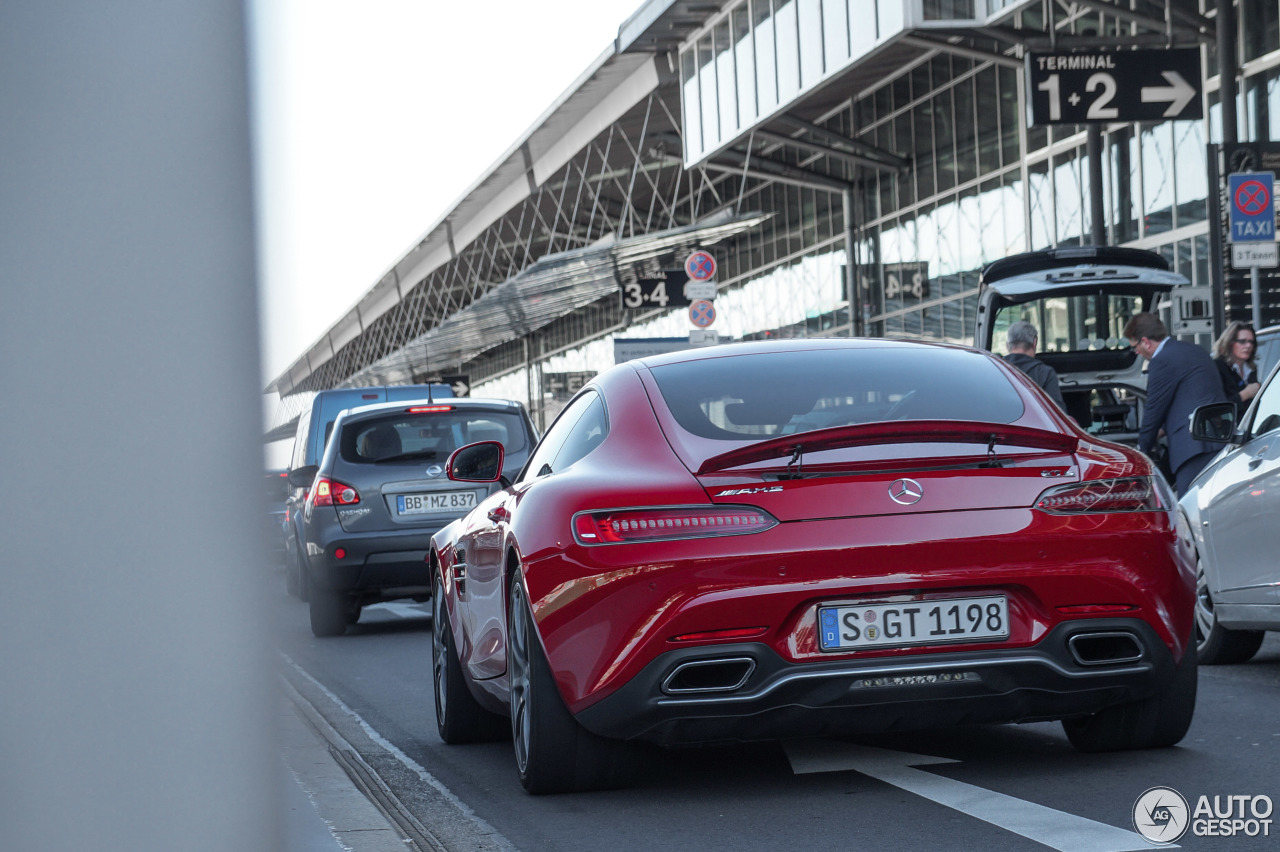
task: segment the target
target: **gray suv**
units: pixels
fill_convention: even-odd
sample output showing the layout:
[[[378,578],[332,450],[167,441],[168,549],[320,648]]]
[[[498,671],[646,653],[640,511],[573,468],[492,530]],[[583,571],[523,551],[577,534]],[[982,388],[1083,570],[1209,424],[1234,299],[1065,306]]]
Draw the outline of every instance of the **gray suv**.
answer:
[[[1125,247],[1070,246],[1021,254],[991,262],[981,272],[974,345],[1000,355],[1007,354],[1005,335],[1011,323],[1024,319],[1039,330],[1040,347],[1036,357],[1056,370],[1067,413],[1086,431],[1107,440],[1136,446],[1145,399],[1146,379],[1143,360],[1131,350],[1122,330],[1130,318],[1139,311],[1153,312],[1175,287],[1189,284],[1188,279],[1170,270],[1168,262],[1155,252]]]
[[[305,404],[298,419],[290,463],[290,470],[319,465],[337,415],[345,409],[392,401],[438,400],[453,397],[453,390],[445,384],[424,384],[325,389],[314,394]],[[302,544],[302,512],[307,496],[310,478],[303,485],[294,487],[286,502],[286,513],[284,525],[284,567],[287,592],[305,601],[309,591],[304,581],[306,564]]]
[[[455,449],[479,441],[499,441],[505,450],[504,478],[514,478],[527,459],[537,438],[524,406],[508,400],[448,399],[382,403],[350,409],[339,414],[319,465],[308,465],[290,471],[291,484],[308,490],[301,514],[301,559],[313,633],[317,636],[338,636],[358,620],[363,605],[406,597],[421,602],[429,599],[432,584],[426,560],[432,535],[501,487],[501,483],[453,483],[445,474],[447,462]]]

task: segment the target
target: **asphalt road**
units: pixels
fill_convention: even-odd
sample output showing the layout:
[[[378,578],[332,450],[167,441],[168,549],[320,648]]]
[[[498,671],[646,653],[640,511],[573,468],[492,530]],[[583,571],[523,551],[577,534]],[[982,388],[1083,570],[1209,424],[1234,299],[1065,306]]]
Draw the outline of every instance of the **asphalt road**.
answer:
[[[1280,815],[1268,812],[1280,796],[1280,637],[1271,633],[1260,654],[1247,665],[1201,668],[1196,718],[1188,736],[1178,748],[1102,755],[1081,755],[1070,746],[1057,723],[985,727],[897,735],[854,742],[818,741],[648,753],[638,782],[624,790],[546,797],[526,796],[516,777],[510,742],[448,747],[436,736],[430,676],[431,640],[429,605],[400,603],[370,607],[345,637],[317,640],[309,632],[306,606],[280,592],[275,612],[282,677],[303,693],[344,733],[397,807],[429,832],[437,848],[563,852],[651,852],[655,849],[694,849],[700,852],[807,849],[870,850],[1110,850],[1154,848],[1134,830],[1135,802],[1150,789],[1163,786],[1182,795],[1192,816],[1179,844],[1183,849],[1242,850],[1280,848]],[[1239,824],[1207,821],[1203,807],[1220,810],[1246,811]],[[1207,836],[1206,830],[1233,830],[1236,836]]]

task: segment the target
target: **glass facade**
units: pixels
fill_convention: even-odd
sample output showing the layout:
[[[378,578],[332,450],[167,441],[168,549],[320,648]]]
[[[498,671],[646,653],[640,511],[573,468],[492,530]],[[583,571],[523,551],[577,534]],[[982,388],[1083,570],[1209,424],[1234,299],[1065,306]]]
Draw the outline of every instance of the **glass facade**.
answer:
[[[1025,125],[1023,74],[1008,64],[937,53],[855,99],[843,115],[831,116],[826,125],[848,127],[852,137],[908,158],[913,166],[905,172],[863,170],[856,214],[864,333],[873,336],[919,336],[969,343],[979,271],[985,263],[1016,252],[1091,242],[1093,230],[1090,177],[1083,127]],[[905,22],[973,19],[1017,4],[947,0],[878,0],[745,0],[720,18],[751,23],[732,43],[751,45],[751,74],[738,74],[734,102],[724,85],[713,88],[688,76],[713,68],[706,62],[685,64],[684,94],[719,92],[720,108],[756,94],[753,113],[738,111],[730,122],[721,111],[717,134],[685,134],[685,163],[697,162],[720,147],[740,140],[753,115],[757,124],[828,75],[857,62],[876,43],[903,31]],[[1206,122],[1172,121],[1158,124],[1116,126],[1103,129],[1103,190],[1107,242],[1142,245],[1164,251],[1196,284],[1208,283],[1207,244],[1186,229],[1207,231]],[[1279,69],[1251,80],[1249,114],[1254,124],[1280,124]],[[1060,31],[1124,34],[1129,26],[1120,19],[1086,11],[1058,22]],[[922,264],[929,272],[925,292],[889,287],[885,269],[903,263]],[[1268,11],[1250,10],[1248,17],[1257,21],[1259,50],[1275,39],[1277,1],[1267,0]],[[1014,25],[1042,29],[1046,6],[1022,3]],[[849,28],[849,23],[875,19],[875,33]],[[715,33],[732,28],[716,22],[707,29],[716,49]],[[707,35],[684,51],[704,50]]]
[[[453,312],[556,255],[589,250],[602,236],[630,240],[664,233],[663,246],[675,246],[682,232],[738,215],[753,224],[708,241],[718,263],[715,331],[722,340],[855,335],[927,338],[971,344],[979,273],[986,263],[1018,252],[1093,241],[1092,173],[1084,127],[1027,125],[1025,77],[1009,34],[1023,31],[1042,44],[1050,28],[1062,35],[1134,45],[1164,44],[1165,25],[1110,5],[1063,4],[1052,0],[730,0],[701,22],[689,22],[686,8],[675,72],[587,143],[478,235],[448,249],[456,255],[418,281],[383,280],[407,293],[397,305],[350,334],[336,326],[318,366],[300,358],[300,391],[334,386],[370,375],[395,355],[422,381],[444,356],[407,345],[448,323]],[[1225,274],[1214,266],[1207,146],[1223,141],[1216,46],[1195,19],[1217,17],[1213,0],[1170,0],[1179,44],[1202,44],[1206,120],[1102,126],[1101,196],[1105,242],[1156,250],[1195,286],[1217,284]],[[688,309],[656,307],[635,310],[603,298],[449,365],[472,378],[475,394],[526,400],[543,426],[554,413],[553,394],[543,388],[546,373],[600,371],[612,365],[616,338],[690,338]],[[1239,80],[1237,139],[1280,142],[1280,0],[1236,2]],[[1248,317],[1250,292],[1227,277],[1223,318]],[[1263,316],[1280,317],[1280,279],[1264,288]],[[647,273],[674,271],[682,258],[654,251]],[[856,153],[868,147],[895,160],[885,167],[867,167]],[[603,277],[638,276],[638,269],[616,264]]]
[[[916,167],[904,176],[881,172],[870,179],[880,184],[876,192],[865,195],[863,245],[871,263],[914,261],[929,264],[932,290],[930,304],[910,298],[884,299],[882,309],[869,315],[869,335],[922,336],[971,342],[972,325],[950,326],[948,317],[972,317],[978,273],[986,263],[1017,252],[1091,242],[1090,184],[1084,132],[1068,133],[1056,128],[1041,134],[1026,133],[1025,150],[1019,143],[1018,72],[1009,68],[939,56],[930,61],[929,89],[890,85],[855,102],[861,138],[886,138],[891,132],[899,150],[909,144]],[[1204,128],[1201,122],[1168,122],[1138,128],[1136,134],[1123,127],[1104,132],[1103,194],[1109,214],[1107,242],[1158,242],[1159,235],[1196,226],[1207,229],[1208,204]],[[1207,257],[1198,264],[1184,263],[1193,283],[1207,283]]]
[[[685,126],[684,155],[686,166],[694,165],[777,110],[866,55],[875,45],[903,31],[909,20],[918,19],[922,24],[960,21],[976,23],[991,0],[741,0],[716,18],[700,36],[681,49],[681,83],[687,118],[696,119],[698,127]]]
[[[853,194],[854,257],[847,257],[841,193],[818,186],[805,189],[743,178],[740,209],[773,211],[774,219],[742,244],[725,248],[716,330],[726,339],[850,335],[916,337],[972,344],[980,269],[987,263],[1018,252],[1092,242],[1091,173],[1083,126],[1027,126],[1024,74],[1010,63],[936,51],[851,96],[846,105],[823,115],[822,126],[911,162],[907,170],[850,169],[842,173],[858,187]],[[751,128],[763,124],[824,79],[854,65],[883,40],[925,21],[993,14],[1007,7],[1010,25],[1043,33],[1055,4],[964,0],[742,0],[721,13],[681,50],[680,83],[686,122],[683,138],[685,164],[700,163],[730,145],[742,149]],[[1221,137],[1216,77],[1206,79],[1207,120],[1102,126],[1102,194],[1106,243],[1154,249],[1195,286],[1213,284],[1206,146]],[[1240,139],[1280,139],[1280,0],[1265,0],[1241,8],[1241,63],[1249,62],[1239,88]],[[546,362],[549,370],[601,369],[609,364],[613,336],[678,337],[689,333],[685,312],[672,310]],[[1125,36],[1133,25],[1093,9],[1078,11],[1054,21],[1061,32]],[[1207,74],[1216,73],[1212,45],[1203,50]],[[1212,16],[1213,4],[1192,4],[1197,13]]]

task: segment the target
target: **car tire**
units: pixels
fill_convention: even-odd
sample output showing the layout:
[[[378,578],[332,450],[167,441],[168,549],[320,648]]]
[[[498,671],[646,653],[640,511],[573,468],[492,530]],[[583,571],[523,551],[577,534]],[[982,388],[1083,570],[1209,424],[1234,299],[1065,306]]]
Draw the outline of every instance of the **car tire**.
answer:
[[[1150,698],[1111,707],[1087,717],[1062,720],[1062,724],[1068,738],[1077,750],[1088,753],[1168,747],[1182,740],[1190,726],[1194,714],[1198,680],[1198,667],[1194,645],[1188,647],[1169,684],[1158,694]]]
[[[310,573],[305,554],[302,549],[303,545],[299,543],[299,547],[295,549],[296,557],[296,566],[297,576],[296,581],[299,601],[309,602],[311,590]]]
[[[629,779],[633,757],[629,744],[596,736],[582,727],[569,712],[562,698],[540,642],[523,585],[521,572],[516,571],[511,581],[508,598],[508,644],[507,653],[512,735],[520,781],[526,791],[534,795],[604,789],[625,785]]]
[[[449,745],[497,740],[511,735],[507,719],[482,708],[469,691],[456,648],[437,568],[433,567],[432,613],[434,702],[437,727],[440,738]]]
[[[1214,604],[1203,569],[1199,567],[1197,571],[1195,613],[1195,636],[1199,660],[1202,665],[1223,665],[1241,663],[1250,659],[1258,652],[1266,633],[1259,630],[1232,630],[1224,627],[1217,621]]]
[[[300,582],[300,577],[301,573],[299,565],[299,559],[294,552],[294,558],[290,559],[291,554],[287,549],[284,561],[285,589],[288,595],[297,598],[301,597]]]
[[[343,635],[346,631],[351,603],[345,594],[314,587],[310,588],[309,603],[311,629],[314,636],[323,638]]]

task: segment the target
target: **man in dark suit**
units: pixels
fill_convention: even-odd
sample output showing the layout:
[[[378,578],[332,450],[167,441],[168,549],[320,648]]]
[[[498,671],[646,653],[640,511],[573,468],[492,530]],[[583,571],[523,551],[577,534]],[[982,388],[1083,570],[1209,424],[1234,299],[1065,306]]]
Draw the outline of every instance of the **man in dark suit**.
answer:
[[[1179,496],[1183,495],[1190,483],[1219,450],[1218,445],[1196,440],[1190,435],[1190,416],[1199,405],[1227,401],[1217,367],[1207,352],[1197,345],[1169,338],[1166,328],[1159,318],[1149,313],[1137,313],[1126,325],[1123,333],[1135,351],[1148,361],[1146,405],[1139,431],[1139,449],[1150,455],[1162,428],[1166,435],[1169,463],[1175,477],[1175,488]]]

